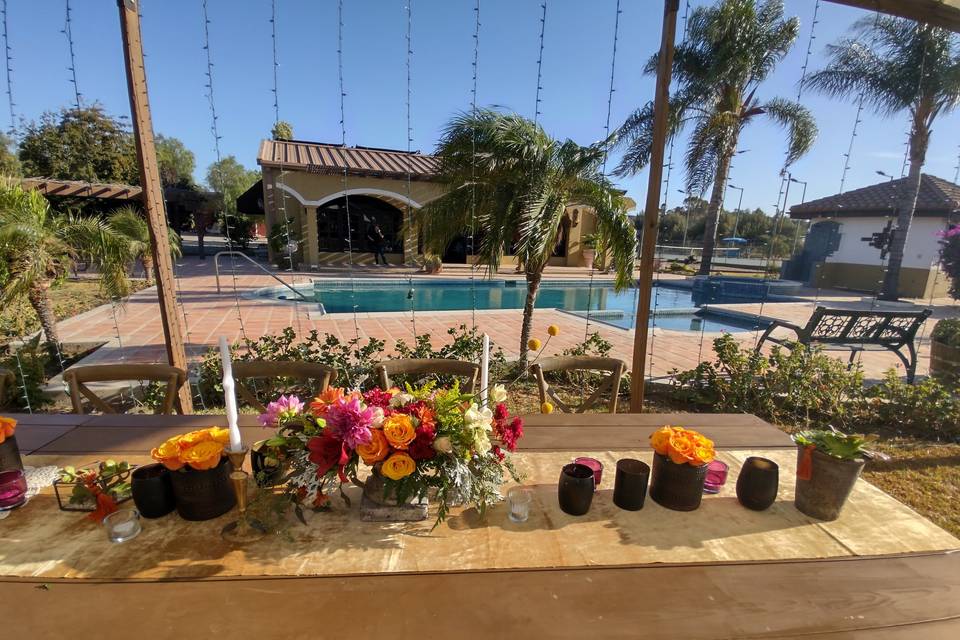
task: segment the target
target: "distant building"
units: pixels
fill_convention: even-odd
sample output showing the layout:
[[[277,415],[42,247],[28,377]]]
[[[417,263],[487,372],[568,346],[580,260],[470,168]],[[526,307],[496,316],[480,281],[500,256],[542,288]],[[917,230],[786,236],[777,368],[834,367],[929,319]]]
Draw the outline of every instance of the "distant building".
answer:
[[[374,254],[368,240],[368,231],[377,224],[386,238],[386,256],[391,264],[411,263],[423,250],[417,234],[404,223],[406,216],[444,194],[444,188],[436,179],[439,163],[436,157],[419,153],[367,147],[345,147],[341,145],[291,140],[262,140],[257,160],[262,169],[262,207],[265,213],[267,234],[274,224],[283,224],[282,208],[300,240],[297,256],[300,263],[310,267],[347,263],[347,248],[352,244],[353,264],[374,264]],[[563,217],[559,243],[549,264],[561,266],[580,266],[584,265],[580,238],[595,231],[595,219],[590,208],[571,204]],[[469,238],[460,237],[453,239],[442,257],[445,262],[472,263]],[[503,265],[516,264],[512,256],[506,256]],[[252,193],[240,197],[250,200]]]
[[[790,218],[812,221],[802,251],[785,266],[784,277],[801,280],[815,287],[845,289],[874,293],[882,286],[888,259],[888,245],[884,241],[890,230],[896,226],[896,205],[902,189],[906,188],[906,179],[902,178],[799,204],[790,208]],[[960,186],[934,176],[923,174],[914,217],[907,241],[900,278],[900,296],[922,298],[947,295],[948,280],[939,270],[939,239],[936,235],[960,214]]]

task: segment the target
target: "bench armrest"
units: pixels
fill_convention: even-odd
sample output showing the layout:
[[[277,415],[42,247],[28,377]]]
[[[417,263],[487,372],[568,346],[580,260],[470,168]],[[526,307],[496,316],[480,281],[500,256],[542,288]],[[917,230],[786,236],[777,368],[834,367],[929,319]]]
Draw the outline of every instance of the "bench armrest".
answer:
[[[802,328],[792,323],[781,320],[774,320],[766,329],[757,343],[756,350],[758,351],[774,330],[778,328],[785,328],[794,332],[797,336],[798,340],[801,338]]]

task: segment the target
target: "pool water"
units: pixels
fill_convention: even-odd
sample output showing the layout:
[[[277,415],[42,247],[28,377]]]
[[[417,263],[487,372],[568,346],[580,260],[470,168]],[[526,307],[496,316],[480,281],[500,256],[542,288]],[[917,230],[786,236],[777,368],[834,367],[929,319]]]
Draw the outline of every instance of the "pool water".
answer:
[[[302,290],[309,301],[320,303],[326,313],[351,313],[356,305],[356,312],[391,312],[415,310],[419,312],[449,310],[522,309],[525,303],[526,289],[524,281],[495,281],[436,280],[322,281],[314,281],[312,289]],[[610,281],[597,281],[592,285],[587,281],[543,281],[536,300],[535,308],[557,308],[584,316],[589,312],[591,321],[602,322],[625,328],[634,328],[638,290],[633,288],[616,293]],[[753,327],[699,313],[689,290],[658,285],[654,290],[652,325],[668,329],[698,331],[747,331]]]

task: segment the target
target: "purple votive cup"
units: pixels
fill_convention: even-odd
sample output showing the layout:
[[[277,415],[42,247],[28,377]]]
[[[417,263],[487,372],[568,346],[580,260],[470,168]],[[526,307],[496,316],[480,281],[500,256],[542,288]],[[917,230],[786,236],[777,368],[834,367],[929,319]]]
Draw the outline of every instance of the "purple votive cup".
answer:
[[[26,479],[22,471],[18,469],[0,472],[0,509],[11,508],[18,505],[23,502],[27,487]]]
[[[704,483],[704,492],[714,494],[719,492],[721,488],[725,483],[727,478],[729,467],[726,463],[715,459],[709,463]]]
[[[574,464],[580,464],[588,467],[593,471],[595,483],[595,487],[599,487],[601,482],[603,467],[602,463],[596,459],[588,457],[579,457],[574,460]]]

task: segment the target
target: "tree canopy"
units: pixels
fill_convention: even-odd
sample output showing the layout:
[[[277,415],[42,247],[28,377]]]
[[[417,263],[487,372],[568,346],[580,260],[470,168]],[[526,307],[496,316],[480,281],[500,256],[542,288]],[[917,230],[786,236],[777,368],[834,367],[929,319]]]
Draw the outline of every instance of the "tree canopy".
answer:
[[[281,120],[276,122],[271,131],[271,135],[274,140],[289,140],[293,138],[293,127],[289,122]]]
[[[207,170],[206,181],[209,188],[221,194],[223,199],[224,212],[231,215],[236,213],[236,198],[249,188],[260,179],[260,172],[246,169],[234,156],[229,155],[216,162],[211,163]]]
[[[193,174],[195,167],[195,156],[179,139],[158,134],[155,141],[156,151],[161,181],[164,187],[189,187],[193,185]]]

